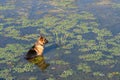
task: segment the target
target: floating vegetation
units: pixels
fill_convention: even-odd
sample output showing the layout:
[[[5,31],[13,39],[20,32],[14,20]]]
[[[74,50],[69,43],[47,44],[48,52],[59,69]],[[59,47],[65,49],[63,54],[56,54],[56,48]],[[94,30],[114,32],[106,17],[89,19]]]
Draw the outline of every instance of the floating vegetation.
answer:
[[[66,54],[70,54],[72,52],[68,50],[67,50],[63,53]]]
[[[21,62],[19,62],[21,54],[22,56],[25,51],[25,48],[24,50],[25,47],[22,47],[25,45],[15,44],[7,44],[5,48],[0,48],[0,51],[3,53],[0,54],[1,58],[0,64],[5,64],[2,66],[5,66],[6,65],[8,69],[9,67],[12,68],[7,71],[11,71],[6,73],[9,74],[11,73],[12,70],[12,73],[21,73],[31,71],[33,70],[33,66],[29,64],[24,64],[24,61],[21,65]],[[5,70],[7,70],[3,68],[5,67],[1,67],[1,72]],[[13,78],[9,79],[9,77],[4,77],[5,79],[8,78],[6,79],[13,80],[11,79]]]
[[[25,66],[21,66],[22,64],[21,65],[17,65],[17,66],[13,68],[13,72],[16,73],[31,72],[34,70],[33,65],[33,64],[28,63],[26,64],[23,65]]]
[[[76,5],[72,3],[74,3],[74,0],[64,0],[62,1],[52,0],[50,1],[49,2],[50,5],[60,7],[64,9],[69,8],[74,8],[72,9],[76,8]]]
[[[3,80],[7,78],[7,79],[12,80],[15,78],[10,74],[10,69],[3,69],[5,70],[0,70],[1,75],[0,73],[0,79],[4,79]]]
[[[3,27],[4,26],[0,25],[0,34],[2,34],[2,31]]]
[[[107,60],[102,60],[96,61],[94,62],[100,65],[108,65],[117,63],[117,60],[105,59]]]
[[[23,53],[25,51],[23,47],[19,44],[7,44],[5,48],[0,48],[0,51],[3,53],[0,54],[2,61],[1,59],[0,63],[10,62],[8,61],[12,62],[10,61],[15,61],[15,62],[19,60],[19,58],[16,58],[22,55],[20,54]]]
[[[105,5],[109,5],[113,3],[109,0],[102,0],[96,3],[98,5],[103,5],[101,6]]]
[[[69,63],[62,60],[57,60],[53,61],[50,61],[50,64],[55,64],[64,65],[68,65]]]
[[[67,36],[68,38],[67,34],[63,34],[63,35],[55,31],[54,33],[56,34],[54,35],[56,44],[60,46],[65,45],[67,41]],[[59,36],[60,35],[62,36]]]
[[[82,63],[78,65],[77,68],[79,71],[84,71],[82,72],[88,73],[92,71],[91,68],[91,67],[84,63]]]
[[[30,77],[29,80],[37,80],[37,78],[35,77]]]
[[[93,72],[93,75],[96,76],[104,76],[106,75],[100,72]]]
[[[0,6],[0,10],[11,10],[15,9],[15,6],[13,5],[9,5],[11,6]]]
[[[73,74],[73,70],[71,68],[70,70],[66,70],[59,76],[65,78],[72,75]]]
[[[75,1],[77,0],[51,0],[47,1],[43,0],[2,0],[0,3],[0,38],[1,36],[0,43],[0,52],[1,50],[0,57],[0,79],[14,80],[18,79],[22,79],[23,76],[27,80],[34,80],[38,79],[54,80],[58,79],[61,80],[66,79],[64,80],[77,79],[75,80],[82,78],[87,80],[90,79],[97,79],[95,80],[101,79],[105,80],[109,78],[111,80],[115,77],[119,77],[120,75],[119,67],[120,63],[119,64],[120,48],[120,32],[118,27],[119,19],[119,11],[115,11],[119,9],[119,1],[112,1],[108,0],[96,1],[92,0],[87,2],[82,0]],[[38,69],[32,63],[28,63],[27,61],[23,59],[25,54],[28,50],[32,46],[34,42],[40,34],[44,34],[47,39],[49,40],[49,44],[45,46],[46,51],[45,56],[46,60],[50,62],[50,68],[47,68],[46,73],[40,73]],[[100,73],[99,71],[103,68],[108,68]],[[57,47],[52,46],[50,45],[57,44]],[[109,13],[104,14],[106,10]],[[100,5],[106,5],[101,7]],[[112,16],[109,18],[106,16]],[[103,17],[106,20],[102,20]],[[36,62],[39,60],[37,58]],[[80,76],[78,75],[80,72]],[[93,77],[90,76],[93,75]]]
[[[113,3],[112,6],[114,8],[120,8],[120,4],[118,3]]]
[[[120,76],[120,72],[111,72],[110,74],[109,72],[107,76],[110,78],[115,77],[113,76],[118,76],[119,77]]]
[[[96,52],[92,54],[80,55],[79,58],[82,59],[86,60],[87,61],[96,61],[102,58],[103,55],[102,52],[96,51],[98,52]]]
[[[120,52],[119,54],[120,50],[120,47],[116,47],[112,48],[112,50],[108,50],[112,53],[112,55],[116,56],[120,56]]]
[[[73,48],[73,45],[71,44],[66,44],[68,45],[64,45],[63,48],[65,49],[69,49]]]
[[[15,29],[14,29],[13,25],[12,27],[8,27],[3,30],[3,35],[7,37],[14,37],[15,38],[19,36],[19,31]]]
[[[55,79],[51,77],[47,79],[45,80],[55,80]]]

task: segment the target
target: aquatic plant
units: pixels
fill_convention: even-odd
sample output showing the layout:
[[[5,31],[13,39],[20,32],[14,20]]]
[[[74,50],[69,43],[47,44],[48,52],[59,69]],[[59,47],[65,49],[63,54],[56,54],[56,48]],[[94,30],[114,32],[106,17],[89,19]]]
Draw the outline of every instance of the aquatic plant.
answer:
[[[70,54],[71,52],[72,51],[66,50],[65,50],[64,54]]]
[[[3,25],[0,25],[0,32],[3,28]]]
[[[2,69],[4,70],[0,70],[0,74],[1,72],[0,77],[2,79],[14,80],[13,79],[15,78],[10,74],[11,70],[12,69]]]
[[[58,19],[56,17],[52,16],[48,16],[50,15],[46,16],[43,18],[43,26],[48,26],[45,28],[51,28],[51,26],[55,26]]]
[[[112,55],[116,56],[120,56],[120,47],[114,47],[110,50],[109,50],[112,54]]]
[[[69,63],[62,60],[56,60],[54,61],[50,61],[51,64],[57,64],[68,65]]]
[[[102,52],[98,51],[92,54],[80,55],[79,58],[84,60],[87,61],[96,61],[102,58],[103,54]]]
[[[35,77],[30,77],[29,80],[37,80],[37,78]]]
[[[103,65],[108,65],[117,63],[117,60],[109,59],[105,59],[107,60],[103,60],[95,61],[96,64]]]
[[[110,78],[114,77],[115,76],[120,76],[120,72],[110,72],[110,74],[109,72],[107,76]]]
[[[82,11],[78,14],[70,14],[70,18],[72,19],[76,18],[81,21],[84,20],[96,20],[96,19],[92,13],[86,11]],[[83,23],[84,23],[84,22],[83,21]],[[87,23],[86,22],[86,24],[87,24]]]
[[[67,0],[61,1],[53,0],[48,2],[50,3],[48,4],[59,7],[58,10],[59,8],[62,9],[71,8],[75,9],[76,7],[75,3],[74,5],[74,0]]]
[[[120,8],[120,4],[118,3],[113,3],[112,6],[114,8]]]
[[[95,3],[98,5],[108,5],[113,3],[109,0],[102,0],[100,1]]]
[[[19,63],[18,65],[15,66],[15,67],[13,67],[13,72],[16,72],[16,73],[31,72],[36,68],[32,66],[35,66],[33,64],[27,63],[25,65],[24,63]],[[24,64],[24,65],[23,64]],[[23,65],[23,66],[22,66]]]
[[[39,34],[27,34],[23,36],[19,36],[15,39],[24,40],[30,41],[34,39],[34,40],[38,38]]]
[[[77,65],[77,69],[80,71],[82,71],[86,73],[88,73],[92,71],[90,66],[88,64],[84,63],[79,63],[81,64]]]
[[[21,56],[24,51],[25,51],[22,45],[18,44],[7,44],[5,48],[0,48],[0,52],[1,50],[2,52],[0,55],[2,59],[0,62],[0,63],[11,62],[13,63],[13,61],[16,61],[20,59],[21,58],[16,58],[19,56]]]
[[[15,6],[14,5],[10,5],[8,6],[0,6],[0,10],[11,10],[15,9]]]
[[[53,31],[54,33],[54,35],[53,35],[55,39],[55,43],[60,46],[64,46],[67,42],[67,38],[70,37],[67,35],[70,35],[65,32],[66,31],[63,32],[57,31]]]
[[[72,75],[73,74],[73,70],[71,68],[70,70],[66,70],[62,73],[61,73],[60,77],[66,78],[67,77]]]
[[[93,72],[93,75],[96,76],[104,76],[106,75],[100,72]]]
[[[51,77],[47,79],[45,80],[55,80],[55,79]]]
[[[104,79],[109,78],[111,79],[118,74],[119,71],[113,72],[115,71],[110,68],[112,68],[116,65],[119,65],[118,58],[114,59],[114,57],[118,57],[120,56],[119,51],[120,53],[119,47],[120,49],[119,43],[120,45],[120,36],[119,32],[113,36],[112,33],[108,28],[103,28],[109,25],[105,23],[103,27],[102,27],[99,22],[97,18],[90,12],[84,11],[80,11],[76,10],[78,9],[75,3],[75,0],[61,0],[63,1],[55,0],[51,0],[47,1],[41,0],[37,0],[35,1],[31,0],[13,1],[5,0],[5,2],[0,3],[0,9],[1,13],[0,20],[1,20],[0,25],[0,36],[8,38],[16,40],[14,41],[18,40],[19,41],[14,44],[8,41],[4,46],[6,47],[1,47],[0,50],[2,52],[0,55],[0,74],[0,78],[4,78],[8,80],[18,79],[18,76],[22,74],[28,75],[26,79],[34,80],[38,79],[34,77],[28,77],[37,72],[39,73],[39,72],[36,67],[32,64],[30,64],[22,59],[28,48],[32,46],[32,42],[37,39],[38,35],[39,37],[39,32],[45,34],[45,35],[48,39],[50,43],[46,46],[52,45],[51,44],[55,43],[59,45],[59,50],[58,48],[52,52],[50,51],[48,55],[47,54],[45,59],[50,60],[50,64],[55,67],[51,70],[48,69],[47,74],[45,73],[42,75],[37,75],[39,80],[42,77],[47,75],[47,80],[64,79],[68,80],[71,79],[75,80],[84,79],[90,79],[91,75],[92,74],[93,74],[96,80]],[[34,27],[35,31],[36,32],[30,32],[30,34],[27,34],[21,31],[30,27]],[[112,72],[108,72],[104,71],[102,72],[98,72],[97,70],[101,69],[102,68],[97,66],[107,67]],[[92,37],[91,35],[92,39],[88,39],[83,36],[84,34],[88,35],[91,32],[96,35],[93,40],[93,35]],[[110,7],[111,6],[118,9],[120,4],[116,3],[118,4],[111,3]],[[25,41],[29,43],[23,44],[18,42],[20,41],[20,42]],[[76,73],[84,74],[82,78]],[[73,71],[77,74],[74,74],[72,69],[77,68],[77,70]],[[89,62],[94,62],[92,63],[96,65],[89,65]],[[94,66],[98,68],[94,73],[94,69],[95,71]],[[78,65],[76,66],[72,65],[74,63],[75,65],[77,61]],[[46,8],[48,9],[41,10],[42,7]],[[86,10],[88,10],[89,5],[87,5]],[[115,19],[111,20],[113,21],[117,24]],[[73,68],[71,69],[65,69],[69,67]],[[109,75],[105,76],[104,72]],[[73,56],[71,57],[66,59],[66,57],[70,57],[68,56]],[[82,63],[78,63],[80,59]],[[99,16],[104,17],[104,14]],[[39,12],[39,14],[35,13]],[[48,74],[52,74],[52,76],[50,75]],[[29,74],[25,74],[28,73],[29,71]],[[21,34],[24,33],[24,35]],[[99,1],[94,1],[97,2]],[[1,3],[6,3],[4,4]],[[94,6],[93,4],[92,7]],[[71,53],[74,52],[73,54]]]
[[[65,44],[67,45],[63,45],[64,50],[65,49],[69,49],[73,48],[73,44]]]
[[[14,26],[9,26],[11,27],[4,28],[2,34],[3,36],[16,38],[19,36],[20,31],[15,29]]]

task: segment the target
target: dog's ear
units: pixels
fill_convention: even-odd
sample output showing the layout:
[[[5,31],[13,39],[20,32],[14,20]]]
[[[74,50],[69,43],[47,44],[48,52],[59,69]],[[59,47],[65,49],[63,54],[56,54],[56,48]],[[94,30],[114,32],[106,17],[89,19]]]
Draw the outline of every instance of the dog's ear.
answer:
[[[39,36],[42,37],[45,35],[41,33],[40,32]]]
[[[40,36],[39,39],[42,40],[43,38],[43,36]]]

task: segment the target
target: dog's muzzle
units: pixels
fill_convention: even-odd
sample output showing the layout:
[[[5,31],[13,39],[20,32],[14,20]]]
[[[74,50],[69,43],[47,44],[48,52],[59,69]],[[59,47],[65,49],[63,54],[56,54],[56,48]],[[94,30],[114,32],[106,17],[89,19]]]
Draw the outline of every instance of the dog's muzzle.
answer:
[[[48,43],[48,40],[45,40],[45,44]]]

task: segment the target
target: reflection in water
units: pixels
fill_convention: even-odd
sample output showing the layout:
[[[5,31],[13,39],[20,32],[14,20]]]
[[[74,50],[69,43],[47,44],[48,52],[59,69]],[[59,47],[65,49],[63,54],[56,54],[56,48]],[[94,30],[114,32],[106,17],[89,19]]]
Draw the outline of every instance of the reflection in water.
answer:
[[[43,55],[41,56],[37,56],[33,58],[29,59],[27,59],[28,61],[36,65],[43,71],[51,64],[45,62],[44,56]]]

